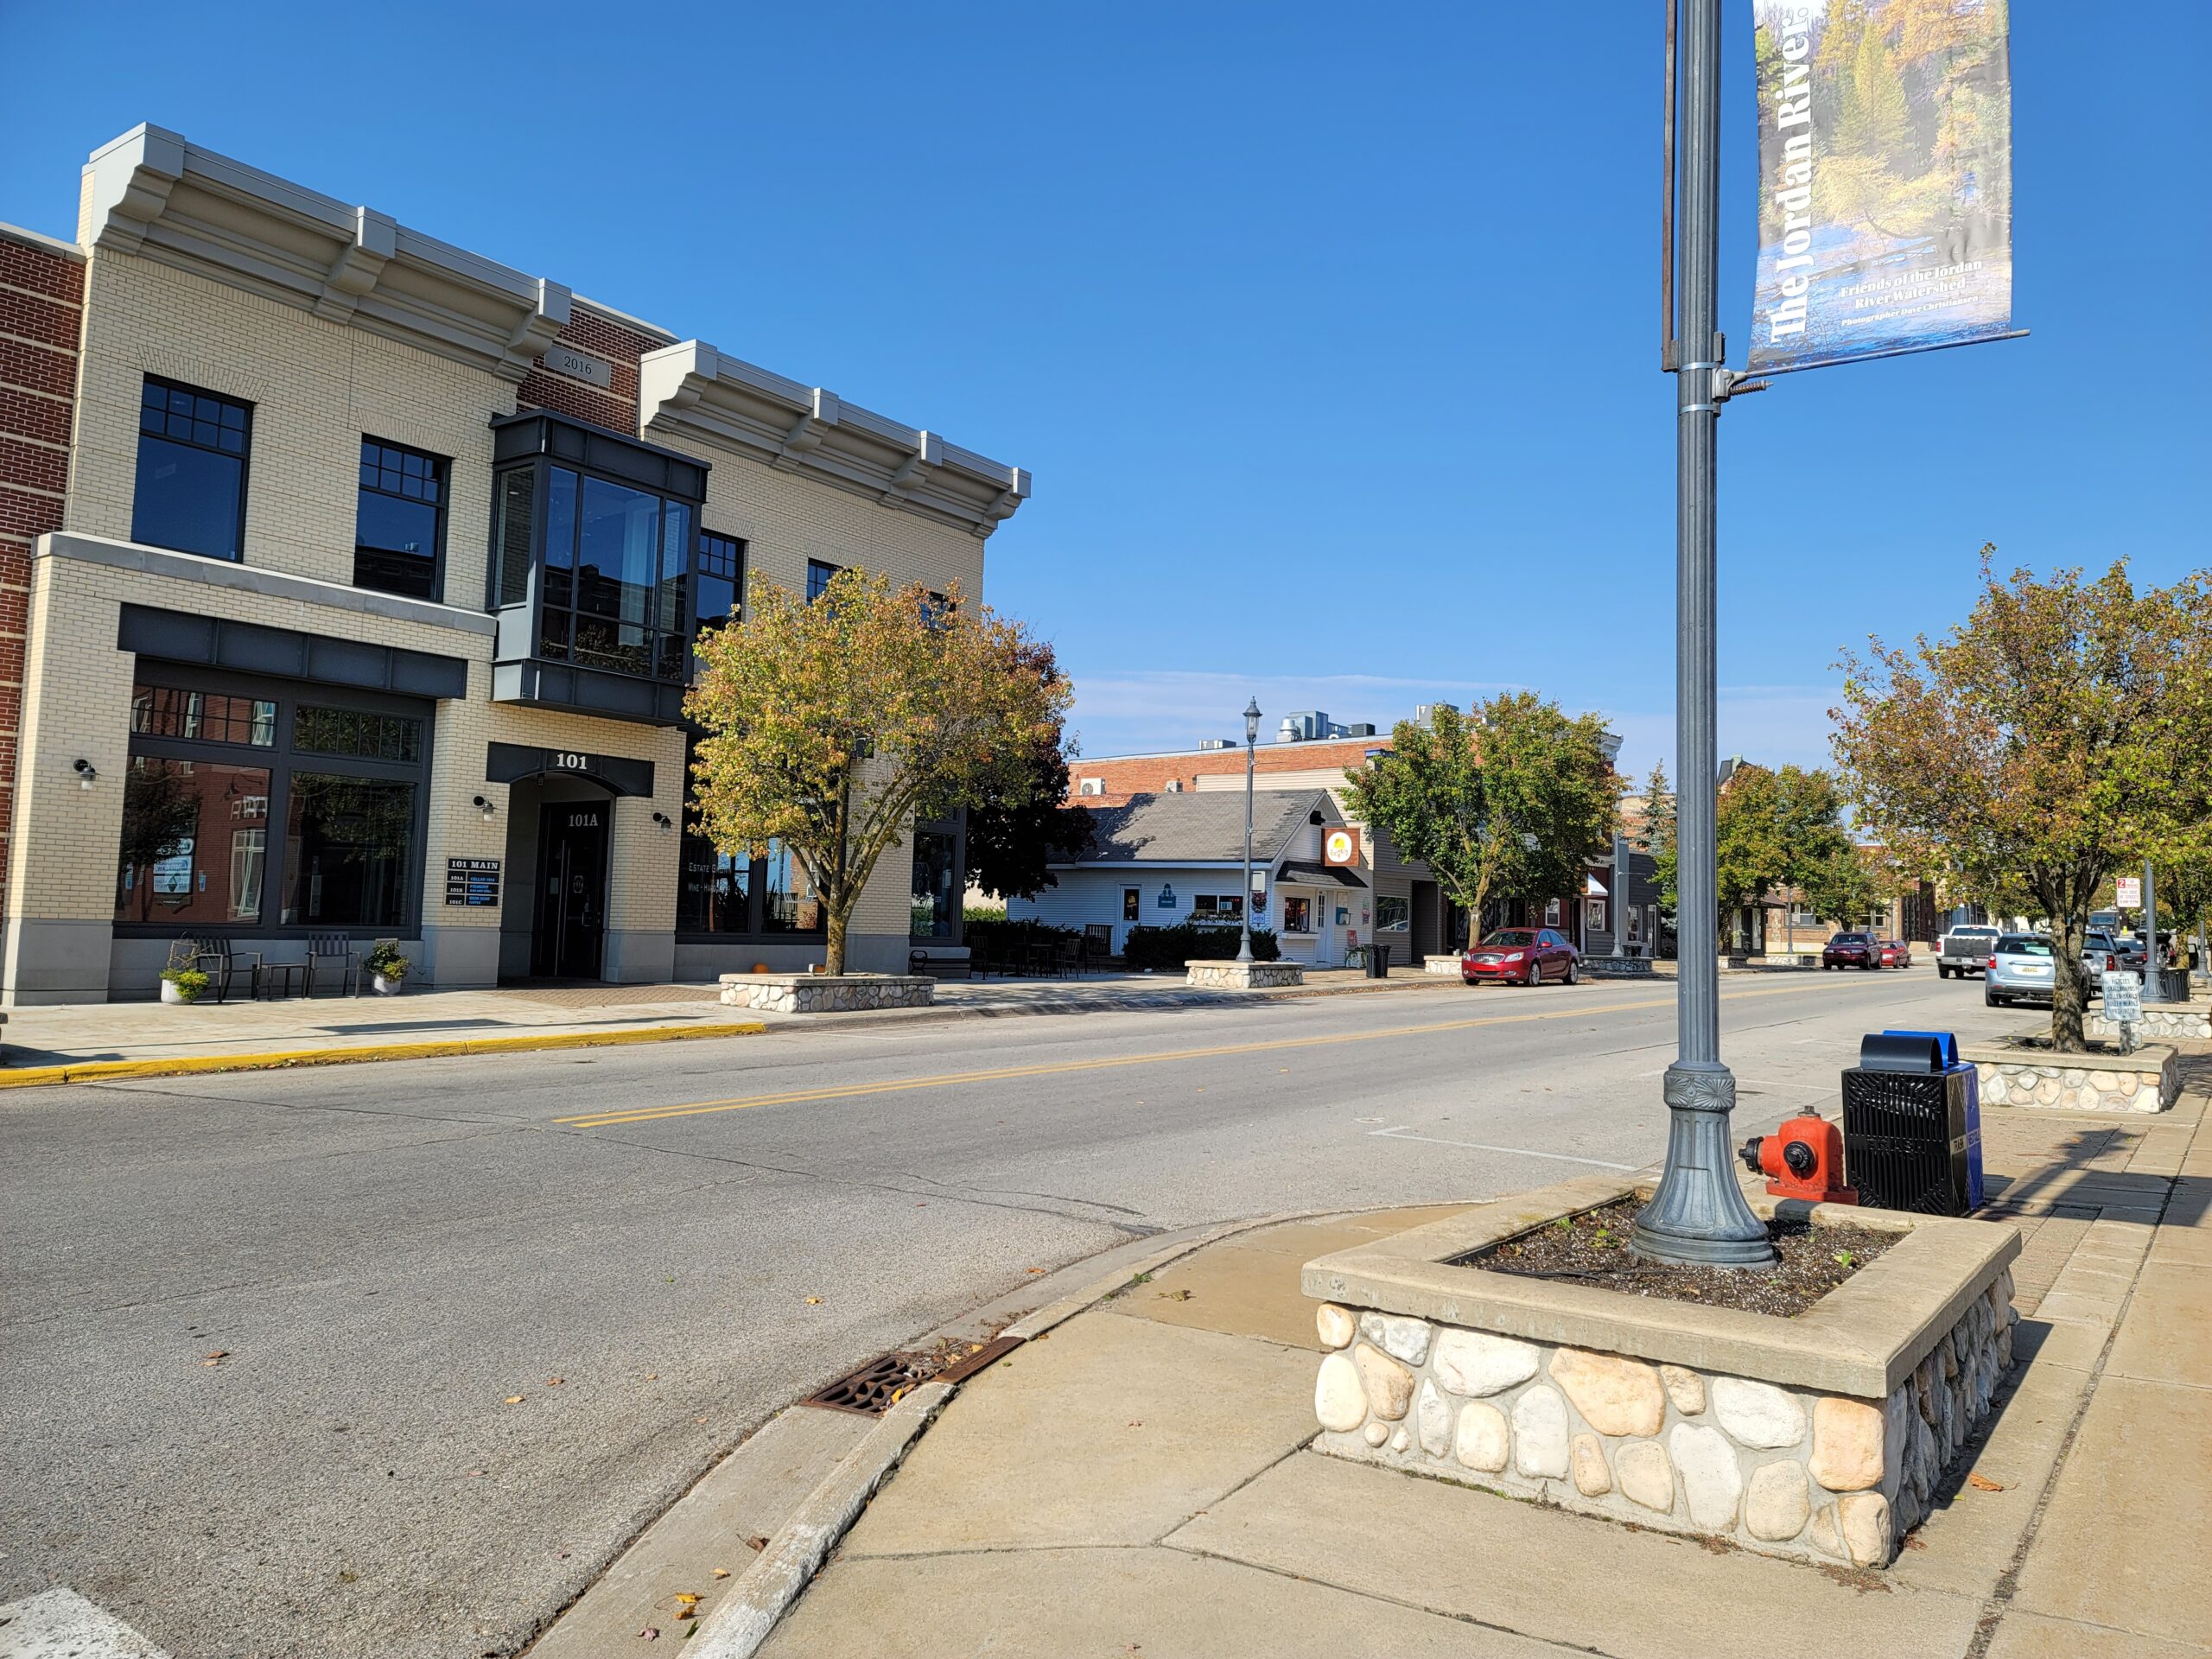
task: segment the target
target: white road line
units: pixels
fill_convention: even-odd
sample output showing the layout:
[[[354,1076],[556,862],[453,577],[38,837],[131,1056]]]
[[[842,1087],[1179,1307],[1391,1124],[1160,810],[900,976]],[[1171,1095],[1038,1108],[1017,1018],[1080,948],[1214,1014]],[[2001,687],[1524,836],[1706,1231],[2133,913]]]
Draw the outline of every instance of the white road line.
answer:
[[[1501,1145],[1466,1142],[1407,1133],[1402,1126],[1399,1128],[1369,1131],[1370,1135],[1487,1151],[1527,1158],[1572,1163],[1625,1172],[1651,1166],[1648,1165],[1632,1165]]]
[[[168,1655],[124,1623],[67,1587],[56,1587],[0,1607],[0,1659],[168,1659]]]

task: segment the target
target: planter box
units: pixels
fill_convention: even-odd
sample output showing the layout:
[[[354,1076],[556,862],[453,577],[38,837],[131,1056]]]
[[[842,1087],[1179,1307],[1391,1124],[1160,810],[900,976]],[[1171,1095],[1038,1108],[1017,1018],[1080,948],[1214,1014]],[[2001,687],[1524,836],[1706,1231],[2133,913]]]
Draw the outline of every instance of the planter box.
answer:
[[[2178,1096],[2177,1052],[2168,1046],[2145,1045],[2127,1054],[2104,1052],[2063,1054],[2007,1041],[1961,1046],[1961,1058],[1978,1065],[1980,1104],[1984,1107],[2012,1107],[2094,1113],[2150,1114],[2168,1110]]]
[[[2011,1225],[1791,1204],[1812,1222],[1892,1229],[1904,1236],[1884,1254],[1797,1318],[1786,1319],[1446,1264],[1454,1259],[1638,1190],[1612,1177],[1564,1183],[1306,1264],[1302,1278],[1325,1347],[1315,1391],[1320,1451],[1659,1529],[1719,1537],[1754,1553],[1869,1568],[1887,1566],[1991,1403],[2012,1360],[2012,1274],[2020,1236]],[[1407,1548],[1439,1548],[1437,1540],[1406,1538]]]
[[[929,976],[781,974],[728,974],[721,976],[720,1001],[724,1005],[760,1011],[793,1014],[846,1012],[930,1006],[932,1002],[936,981]]]
[[[1243,963],[1233,960],[1195,960],[1185,963],[1187,986],[1205,988],[1271,988],[1303,984],[1303,964],[1288,960]]]
[[[1439,976],[1459,976],[1462,974],[1462,957],[1456,954],[1447,955],[1429,955],[1422,957],[1421,965],[1424,971]]]
[[[1595,978],[1650,978],[1654,976],[1654,963],[1649,957],[1593,956],[1583,957],[1580,965],[1585,976]]]
[[[2134,1028],[2138,1041],[2164,1042],[2212,1039],[2212,1003],[2195,1001],[2186,1003],[2145,1005]],[[2116,1044],[2122,1036],[2119,1024],[2107,1020],[2099,1008],[2085,1013],[2084,1034]]]

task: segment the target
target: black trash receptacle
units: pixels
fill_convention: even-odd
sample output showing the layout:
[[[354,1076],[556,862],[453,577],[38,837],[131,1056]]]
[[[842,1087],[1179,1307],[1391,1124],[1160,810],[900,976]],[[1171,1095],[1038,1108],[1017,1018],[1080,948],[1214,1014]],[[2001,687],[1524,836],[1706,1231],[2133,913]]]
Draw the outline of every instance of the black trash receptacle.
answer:
[[[1368,947],[1365,957],[1367,977],[1387,978],[1391,946],[1387,944],[1374,944]]]

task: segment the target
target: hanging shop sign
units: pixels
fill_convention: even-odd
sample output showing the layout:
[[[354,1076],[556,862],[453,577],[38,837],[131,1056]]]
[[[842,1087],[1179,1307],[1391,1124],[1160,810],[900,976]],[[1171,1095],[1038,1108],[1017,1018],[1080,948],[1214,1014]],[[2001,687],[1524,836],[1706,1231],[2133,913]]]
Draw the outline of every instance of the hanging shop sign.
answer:
[[[1852,7],[1808,0],[1753,0],[1761,186],[1751,372],[1781,372],[2013,336],[2008,8],[2004,0],[1959,0],[1936,8],[1911,0],[1868,0]]]
[[[1323,848],[1325,865],[1333,867],[1356,866],[1359,862],[1360,847],[1360,832],[1356,827],[1339,826],[1325,831]]]

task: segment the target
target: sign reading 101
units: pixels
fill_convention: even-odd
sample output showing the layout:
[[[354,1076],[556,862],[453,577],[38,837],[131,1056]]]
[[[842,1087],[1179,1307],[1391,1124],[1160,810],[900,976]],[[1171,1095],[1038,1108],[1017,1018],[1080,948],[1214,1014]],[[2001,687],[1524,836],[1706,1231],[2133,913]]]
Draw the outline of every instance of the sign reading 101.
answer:
[[[548,759],[550,769],[586,771],[593,769],[593,759],[589,754],[572,752],[548,751]]]

